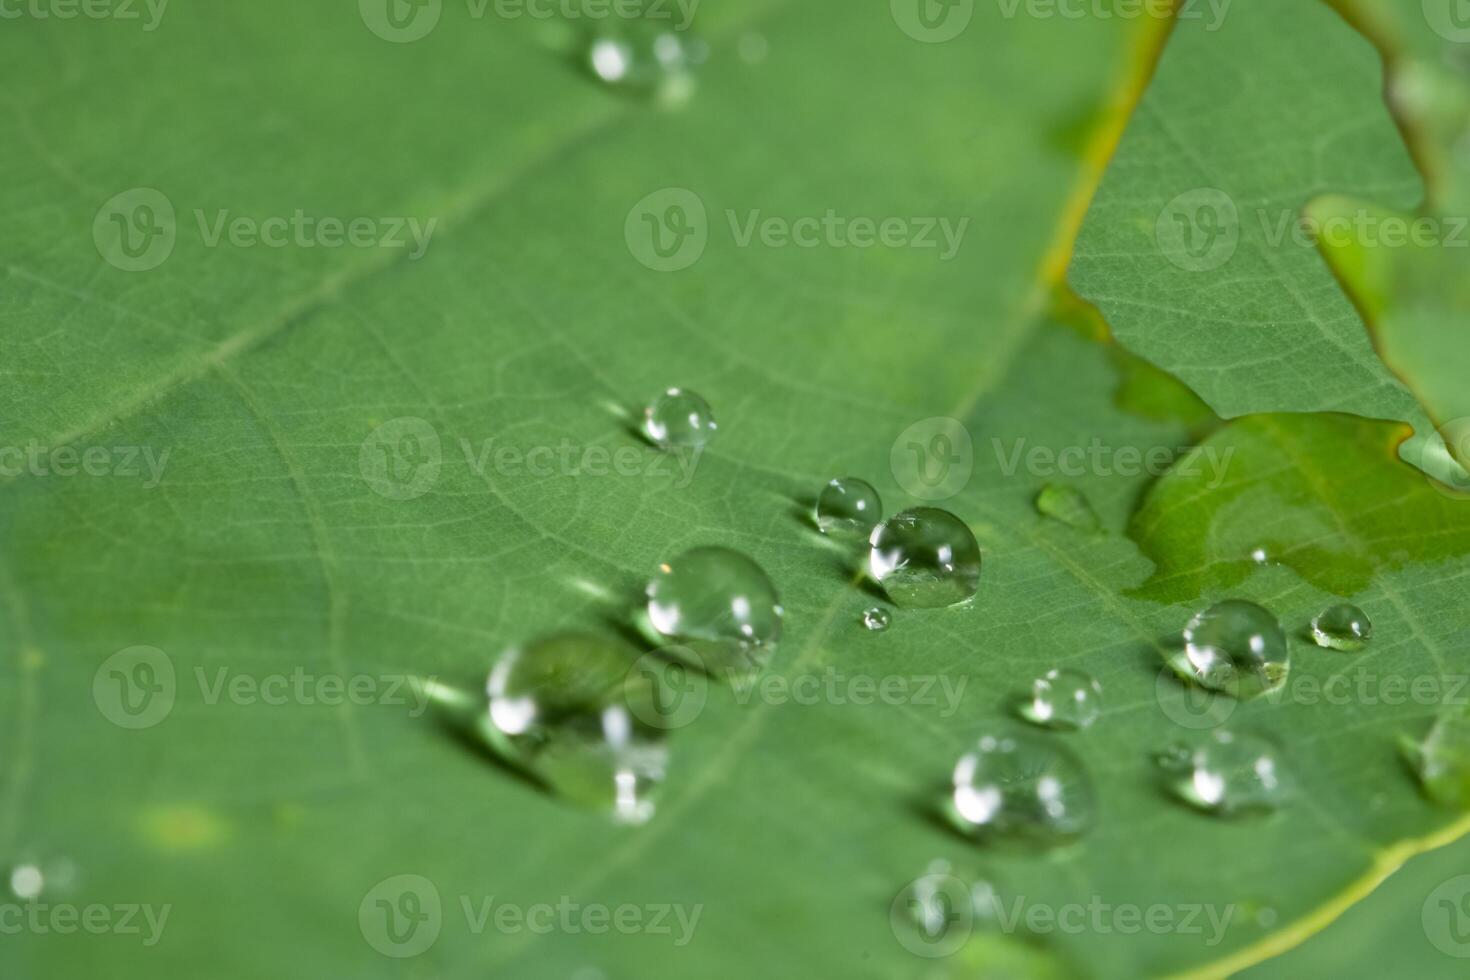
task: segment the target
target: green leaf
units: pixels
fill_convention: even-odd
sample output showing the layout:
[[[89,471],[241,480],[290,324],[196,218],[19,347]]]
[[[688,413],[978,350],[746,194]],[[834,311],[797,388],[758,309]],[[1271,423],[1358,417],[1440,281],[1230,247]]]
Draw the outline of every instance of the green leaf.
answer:
[[[384,41],[347,6],[267,2],[229,8],[172,7],[154,32],[119,23],[25,18],[2,41],[11,179],[4,184],[3,447],[40,447],[46,468],[0,481],[0,860],[42,868],[48,907],[169,910],[161,932],[23,930],[0,951],[7,975],[226,976],[478,977],[901,976],[1004,970],[1120,978],[1226,968],[1296,942],[1362,893],[1362,882],[1453,824],[1414,793],[1386,734],[1418,711],[1249,704],[1238,719],[1283,739],[1306,802],[1262,823],[1221,823],[1171,801],[1158,785],[1149,756],[1181,733],[1159,681],[1161,652],[1197,603],[1188,595],[1142,596],[1155,566],[1122,530],[1155,476],[1213,422],[1177,384],[1047,311],[1050,281],[1117,101],[1125,102],[1158,24],[1016,17],[984,4],[958,38],[931,46],[906,35],[883,5],[734,3],[700,15],[711,53],[692,103],[677,113],[596,85],[542,25],[444,3],[435,29],[412,43]],[[565,629],[626,633],[643,579],[669,554],[707,543],[746,550],[772,574],[787,608],[787,631],[766,680],[746,701],[718,688],[695,723],[675,733],[667,792],[651,824],[621,829],[519,777],[421,711],[424,680],[473,693],[501,649]],[[957,754],[999,724],[1033,676],[1061,664],[1090,670],[1105,686],[1105,717],[1071,743],[1098,783],[1099,824],[1077,847],[1039,857],[978,850],[934,819],[938,792]],[[804,510],[825,479],[847,472],[874,480],[891,511],[924,502],[893,452],[911,426],[944,415],[973,435],[972,472],[946,506],[970,522],[986,550],[981,593],[968,608],[899,614],[881,636],[857,623],[875,596],[854,584],[853,559],[813,536]],[[893,897],[938,857],[979,868],[1025,909],[1273,907],[1277,918],[1232,915],[1221,931],[1045,930],[1001,939],[984,932],[951,961],[917,961],[889,928]],[[825,217],[971,219],[958,249],[741,247],[725,216]],[[1464,631],[1458,553],[1391,569],[1405,604],[1378,613],[1383,663],[1404,670]],[[198,220],[287,218],[439,218],[425,250],[210,244]],[[650,270],[625,236],[637,203],[672,187],[697,197],[710,222],[704,254],[678,273]],[[691,471],[654,452],[630,431],[631,407],[673,383],[709,397],[721,432]],[[173,249],[153,268],[133,271],[106,231],[155,229],[133,188],[155,189],[175,212]],[[1283,568],[1239,585],[1298,628],[1324,595]],[[1036,513],[1037,493],[1058,480],[1085,496],[1106,531],[1088,536]],[[635,932],[584,928],[581,911],[656,907],[699,918]],[[382,932],[381,903],[433,917],[438,934],[411,958]],[[107,450],[105,475],[57,472],[54,447]],[[540,933],[495,913],[572,907],[577,925]],[[900,703],[856,703],[861,679],[901,684]],[[174,689],[124,710],[122,681],[164,682]],[[601,448],[637,461],[630,475],[588,466]],[[749,65],[736,53],[750,30],[769,41],[766,60]],[[1348,661],[1303,652],[1298,671],[1323,674]],[[792,699],[831,678],[843,696]],[[1076,476],[1058,460],[1102,448]],[[366,704],[342,703],[351,681],[366,682]]]

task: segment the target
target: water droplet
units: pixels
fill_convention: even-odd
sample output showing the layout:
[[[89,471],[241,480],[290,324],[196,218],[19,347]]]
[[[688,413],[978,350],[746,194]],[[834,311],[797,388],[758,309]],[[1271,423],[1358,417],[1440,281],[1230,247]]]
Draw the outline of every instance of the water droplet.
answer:
[[[885,610],[879,607],[872,607],[864,610],[861,619],[863,625],[868,631],[881,632],[887,630],[891,624],[891,615]]]
[[[1325,610],[1312,620],[1311,633],[1314,640],[1321,647],[1350,652],[1362,649],[1372,636],[1372,624],[1366,613],[1357,606],[1345,603],[1335,605]]]
[[[44,879],[41,869],[35,864],[26,863],[15,866],[11,872],[9,882],[10,888],[15,897],[24,901],[31,900],[39,897],[44,887]]]
[[[1087,497],[1079,490],[1071,486],[1056,484],[1047,484],[1036,497],[1036,507],[1039,513],[1074,528],[1092,533],[1101,530],[1101,522]]]
[[[985,840],[1001,838],[1048,846],[1082,834],[1091,824],[1096,806],[1092,784],[1081,762],[1064,747],[1038,734],[1020,732],[982,737],[974,749],[960,758],[953,773],[953,791],[946,810],[955,826],[968,835]]]
[[[1241,698],[1249,698],[1280,687],[1285,681],[1289,670],[1289,651],[1285,635],[1275,617],[1260,605],[1242,600],[1226,600],[1195,615],[1185,628],[1183,657],[1173,662],[1175,669],[1202,686]]]
[[[854,537],[866,539],[882,517],[882,506],[877,490],[864,480],[849,477],[833,479],[823,489],[816,504],[815,518],[819,531],[835,537]]]
[[[709,404],[698,393],[678,388],[669,388],[645,409],[644,431],[648,438],[661,448],[668,450],[704,448],[718,428]]]
[[[648,621],[661,636],[689,647],[702,659],[698,666],[712,674],[747,671],[759,666],[774,648],[780,637],[784,612],[772,583],[760,566],[744,554],[721,547],[697,547],[660,566],[646,588]]]
[[[597,34],[588,39],[586,53],[587,64],[593,75],[608,86],[655,98],[666,105],[681,104],[692,96],[694,88],[693,69],[706,58],[707,49],[703,42],[675,31],[650,29],[645,25],[631,25],[617,31]]]
[[[955,870],[948,861],[940,859],[931,862],[922,874],[906,885],[895,897],[890,910],[890,924],[897,939],[910,952],[926,958],[942,958],[952,955],[966,942],[977,925],[989,925],[1000,907],[996,889],[991,882],[975,875]]]
[[[1265,565],[1270,563],[1268,551],[1262,547],[1257,547],[1251,551],[1251,558],[1252,562],[1258,565]]]
[[[653,794],[663,779],[667,758],[665,731],[642,720],[657,716],[659,700],[651,677],[633,670],[635,653],[612,640],[590,634],[563,634],[504,652],[493,668],[487,681],[488,707],[481,729],[501,757],[537,777],[562,796],[579,804],[607,810],[622,822],[642,823],[654,814]]]
[[[1400,745],[1406,759],[1420,782],[1426,796],[1438,803],[1463,808],[1470,805],[1470,716],[1462,709],[1443,711],[1422,739],[1416,740],[1401,735]]]
[[[1054,669],[1034,681],[1029,699],[1022,704],[1021,713],[1027,720],[1047,727],[1063,729],[1083,729],[1093,724],[1101,714],[1102,687],[1094,678],[1084,672],[1068,669]]]
[[[981,550],[970,528],[952,514],[935,508],[915,508],[896,515],[875,528],[870,539],[871,548],[869,566],[872,575],[899,607],[938,608],[953,605],[972,598],[977,591],[981,568]]]
[[[1217,729],[1188,751],[1187,758],[1179,768],[1167,767],[1174,777],[1171,787],[1179,798],[1200,809],[1225,816],[1276,809],[1286,799],[1287,789],[1275,747],[1267,740],[1259,736]]]

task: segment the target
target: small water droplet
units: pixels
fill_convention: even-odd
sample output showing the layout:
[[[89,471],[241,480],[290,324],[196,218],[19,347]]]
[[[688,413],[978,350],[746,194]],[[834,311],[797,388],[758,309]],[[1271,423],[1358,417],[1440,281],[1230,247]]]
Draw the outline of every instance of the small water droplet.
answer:
[[[1056,844],[1084,833],[1094,820],[1095,800],[1092,784],[1081,762],[1063,746],[1038,734],[1017,732],[982,736],[974,749],[960,758],[953,773],[953,790],[946,808],[953,824],[965,834],[984,840],[1007,839],[1042,845]]]
[[[1251,553],[1251,560],[1258,565],[1265,565],[1270,563],[1269,554],[1265,548],[1257,547]]]
[[[644,431],[648,438],[661,448],[667,450],[704,448],[717,430],[717,424],[708,403],[698,393],[678,388],[669,388],[645,409]]]
[[[875,528],[870,538],[869,572],[898,606],[914,608],[938,608],[953,605],[972,598],[978,589],[982,561],[980,548],[969,528],[953,514],[934,508],[915,508],[896,515]]]
[[[887,630],[891,624],[891,615],[885,610],[879,607],[872,607],[864,610],[861,619],[863,625],[868,631],[881,632]]]
[[[761,665],[775,647],[781,633],[784,610],[772,583],[760,566],[744,554],[721,547],[697,547],[661,565],[646,588],[648,620],[662,637],[689,647],[702,659],[698,666],[712,674],[746,672]]]
[[[564,634],[506,651],[496,662],[487,681],[488,708],[481,729],[492,747],[508,762],[537,777],[560,795],[578,804],[607,810],[620,822],[643,823],[654,814],[653,795],[663,779],[667,760],[666,731],[642,720],[657,716],[659,700],[651,677],[631,669],[637,660],[633,652],[615,641],[590,634]]]
[[[1039,513],[1074,528],[1092,533],[1101,530],[1101,522],[1087,497],[1079,490],[1071,486],[1056,484],[1047,484],[1036,497],[1036,507]]]
[[[1224,816],[1274,810],[1284,802],[1287,792],[1284,773],[1278,761],[1276,749],[1269,741],[1259,736],[1222,730],[1213,732],[1188,751],[1184,764],[1178,768],[1166,766],[1174,777],[1170,786],[1179,798],[1197,808]]]
[[[1089,727],[1100,717],[1102,693],[1100,684],[1092,677],[1084,672],[1068,669],[1054,669],[1034,681],[1029,698],[1021,705],[1021,713],[1024,718],[1037,724],[1057,729],[1081,729]]]
[[[1331,606],[1313,619],[1311,625],[1312,638],[1319,646],[1340,651],[1352,652],[1362,649],[1372,637],[1372,624],[1366,613],[1355,605],[1344,603]]]
[[[707,49],[703,42],[671,30],[657,30],[644,25],[631,25],[617,31],[592,35],[587,41],[586,62],[594,77],[609,86],[641,95],[652,96],[665,105],[683,104],[692,96],[694,88],[694,69],[706,57]]]
[[[821,491],[815,509],[815,521],[820,531],[835,537],[854,537],[866,540],[882,517],[882,505],[877,490],[861,478],[834,478]]]
[[[1470,717],[1463,708],[1443,711],[1422,739],[1415,740],[1406,736],[1400,736],[1400,749],[1420,782],[1426,796],[1437,803],[1463,808],[1470,805]]]
[[[951,956],[968,940],[976,925],[989,926],[1000,908],[997,890],[990,880],[953,868],[947,860],[938,859],[929,863],[923,874],[907,884],[895,897],[890,910],[890,923],[895,935],[903,946],[914,954],[931,959]]]
[[[1181,656],[1170,662],[1175,670],[1201,686],[1242,698],[1249,698],[1278,688],[1285,682],[1289,669],[1289,651],[1285,635],[1276,619],[1269,611],[1254,603],[1241,600],[1227,600],[1197,614],[1190,620],[1184,631],[1185,646]]]
[[[38,898],[41,894],[44,887],[44,877],[40,868],[34,864],[26,863],[15,866],[12,870],[9,881],[10,889],[16,898],[26,901]]]

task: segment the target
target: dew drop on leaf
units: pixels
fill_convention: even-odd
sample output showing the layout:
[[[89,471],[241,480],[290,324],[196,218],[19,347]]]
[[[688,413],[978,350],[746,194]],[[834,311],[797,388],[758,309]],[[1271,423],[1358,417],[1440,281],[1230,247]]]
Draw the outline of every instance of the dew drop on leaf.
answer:
[[[1289,669],[1289,650],[1284,632],[1274,615],[1257,604],[1242,600],[1227,600],[1196,614],[1185,627],[1183,661],[1173,666],[1201,686],[1242,698],[1249,698],[1278,688],[1285,682]]]
[[[1170,788],[1181,800],[1204,811],[1224,816],[1275,810],[1286,800],[1288,789],[1275,746],[1260,736],[1217,729],[1188,750],[1182,758],[1171,757],[1165,768],[1170,774]]]
[[[768,576],[755,561],[740,552],[720,547],[701,547],[687,551],[660,566],[646,587],[648,621],[662,638],[690,647],[701,659],[701,666],[710,673],[744,672],[763,663],[780,639],[784,610]]]
[[[709,404],[698,393],[678,388],[669,388],[645,408],[644,431],[648,438],[661,448],[668,450],[704,448],[718,428]]]
[[[1438,803],[1462,808],[1470,806],[1470,717],[1463,708],[1447,709],[1438,717],[1423,738],[1417,740],[1401,735],[1400,744],[1404,756],[1420,783],[1425,796]]]
[[[666,105],[678,105],[688,101],[694,90],[694,69],[706,56],[706,48],[703,42],[672,30],[651,28],[645,25],[631,25],[619,30],[594,34],[587,39],[586,63],[593,76],[606,85],[642,96],[649,96]]]
[[[953,772],[953,790],[945,809],[957,830],[982,841],[1001,840],[1048,846],[1079,836],[1092,825],[1096,806],[1091,780],[1079,759],[1063,746],[1041,735],[1025,732],[981,736],[975,747],[960,758]]]
[[[834,478],[820,491],[815,510],[815,522],[822,533],[835,537],[853,537],[866,540],[882,517],[881,500],[875,488],[861,478]]]
[[[654,794],[664,777],[667,759],[666,730],[648,721],[657,717],[660,702],[652,677],[632,669],[637,660],[632,651],[615,641],[591,634],[562,634],[504,652],[494,665],[487,681],[488,708],[481,728],[492,748],[509,763],[539,779],[559,795],[579,805],[605,810],[622,823],[643,823],[654,814]]]
[[[1101,685],[1087,673],[1069,669],[1054,669],[1033,682],[1030,694],[1021,706],[1020,712],[1025,719],[1042,726],[1060,729],[1083,729],[1089,727],[1100,717],[1102,694]]]
[[[916,508],[896,515],[875,528],[870,539],[869,571],[897,605],[910,608],[940,608],[966,601],[977,593],[981,569],[981,551],[973,533],[960,519],[948,512],[933,508]]]
[[[1101,529],[1101,522],[1086,495],[1074,487],[1058,484],[1048,484],[1039,493],[1035,502],[1039,513],[1074,528],[1089,532],[1095,532]]]
[[[1313,619],[1311,625],[1311,636],[1318,646],[1340,651],[1352,652],[1362,649],[1372,637],[1372,624],[1366,613],[1356,605],[1344,603],[1331,606]]]
[[[872,607],[864,610],[861,619],[862,624],[868,631],[879,632],[886,631],[891,624],[891,615],[885,610],[879,607]]]
[[[23,901],[33,900],[41,895],[45,883],[43,873],[37,865],[28,863],[15,866],[11,871],[9,879],[9,887],[15,897]]]

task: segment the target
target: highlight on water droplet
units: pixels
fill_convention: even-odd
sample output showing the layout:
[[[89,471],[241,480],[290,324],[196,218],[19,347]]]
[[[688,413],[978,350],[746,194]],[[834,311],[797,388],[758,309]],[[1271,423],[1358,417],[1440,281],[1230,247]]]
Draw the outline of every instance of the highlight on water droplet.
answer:
[[[1184,750],[1183,755],[1169,756],[1163,766],[1170,775],[1169,786],[1179,799],[1201,810],[1223,816],[1274,811],[1288,798],[1289,790],[1276,746],[1261,736],[1218,729]]]
[[[1047,484],[1038,495],[1035,502],[1038,513],[1074,528],[1091,533],[1101,530],[1101,522],[1085,494],[1071,485]]]
[[[1096,805],[1092,783],[1081,761],[1062,745],[1040,734],[1021,731],[985,735],[956,764],[953,775],[953,788],[944,808],[954,826],[964,834],[983,841],[1012,841],[1047,847],[1082,835],[1093,823]]]
[[[818,498],[815,509],[815,522],[821,532],[833,537],[867,539],[882,517],[882,503],[877,491],[871,484],[857,478],[835,478],[824,486]]]
[[[1049,728],[1079,730],[1089,727],[1100,717],[1102,708],[1102,686],[1090,675],[1084,672],[1070,669],[1053,669],[1033,682],[1030,694],[1021,704],[1020,713],[1027,720]]]
[[[978,589],[982,559],[980,548],[973,534],[965,523],[949,512],[934,508],[915,508],[895,515],[875,528],[870,538],[869,572],[896,604],[904,608],[941,608],[961,603],[973,597]]]
[[[863,611],[861,618],[862,625],[869,631],[878,632],[886,631],[891,624],[891,614],[880,607],[871,607]]]
[[[748,673],[761,666],[775,648],[781,634],[784,611],[776,591],[766,573],[754,560],[739,552],[721,547],[701,547],[689,550],[659,566],[646,588],[648,621],[661,638],[692,648],[700,657],[698,667],[718,676]]]
[[[12,893],[16,898],[25,901],[34,900],[40,896],[44,888],[45,882],[43,873],[40,867],[32,863],[23,863],[12,868],[9,878],[9,886]]]
[[[1366,613],[1354,604],[1342,603],[1329,607],[1314,618],[1311,624],[1311,636],[1318,646],[1344,652],[1355,652],[1366,646],[1372,635],[1372,624]]]
[[[1417,778],[1426,797],[1439,804],[1461,808],[1470,807],[1470,715],[1463,706],[1443,710],[1423,737],[1416,739],[1402,734],[1399,739],[1400,747],[1406,761]]]
[[[1184,648],[1169,660],[1171,666],[1183,677],[1206,688],[1246,699],[1277,689],[1285,683],[1289,670],[1289,650],[1286,637],[1278,621],[1269,611],[1254,603],[1242,600],[1228,600],[1216,604],[1194,616],[1183,631]]]
[[[709,404],[698,393],[675,387],[665,391],[645,409],[644,433],[654,444],[665,450],[701,449],[712,439],[718,427]]]
[[[645,720],[657,716],[660,700],[649,675],[633,670],[636,653],[615,640],[591,634],[567,633],[505,651],[495,663],[487,680],[488,705],[479,730],[502,759],[536,778],[564,798],[580,805],[606,810],[623,823],[643,823],[653,815],[655,793],[664,778],[667,760],[666,730]]]

